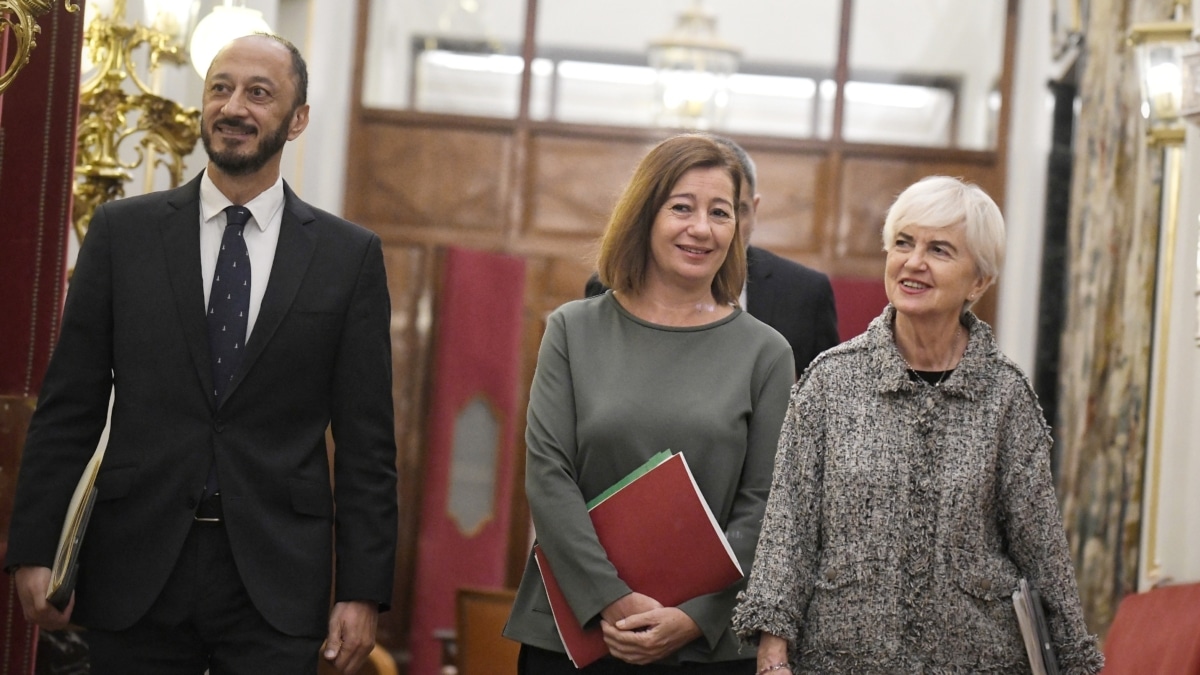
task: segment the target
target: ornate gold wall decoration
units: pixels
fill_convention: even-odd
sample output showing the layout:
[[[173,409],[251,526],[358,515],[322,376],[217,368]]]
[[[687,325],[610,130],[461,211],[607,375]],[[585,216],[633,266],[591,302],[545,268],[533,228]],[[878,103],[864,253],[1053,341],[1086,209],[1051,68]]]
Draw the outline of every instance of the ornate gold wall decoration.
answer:
[[[51,0],[0,0],[0,34],[7,28],[11,31],[16,40],[16,48],[14,57],[8,66],[0,75],[0,95],[6,90],[29,60],[36,43],[36,37],[40,32],[40,27],[37,23],[37,18],[49,12],[55,3]],[[63,7],[69,12],[77,12],[79,7],[66,0]]]
[[[157,95],[139,75],[134,53],[144,46],[148,51],[148,71],[153,72],[164,61],[181,65],[188,61],[179,36],[137,24],[131,26],[125,23],[125,0],[115,0],[111,14],[94,18],[85,28],[85,50],[97,67],[96,74],[81,87],[79,133],[77,145],[75,199],[73,222],[76,234],[82,240],[95,209],[101,204],[124,195],[124,185],[133,178],[131,170],[145,165],[148,171],[162,165],[168,169],[172,188],[182,183],[185,157],[192,152],[200,133],[200,111]],[[133,137],[139,137],[133,160],[123,160],[120,154],[123,144]],[[134,92],[126,92],[126,80],[132,83]]]

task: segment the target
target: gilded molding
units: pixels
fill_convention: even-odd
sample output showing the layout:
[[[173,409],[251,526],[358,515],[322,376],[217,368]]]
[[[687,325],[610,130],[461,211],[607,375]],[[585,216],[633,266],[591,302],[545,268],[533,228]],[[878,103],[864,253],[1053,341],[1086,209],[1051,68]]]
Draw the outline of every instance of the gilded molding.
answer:
[[[15,79],[23,67],[28,64],[33,50],[36,46],[36,36],[42,31],[36,20],[51,10],[55,3],[51,0],[0,0],[0,31],[7,27],[16,39],[15,55],[9,65],[0,75],[0,94],[2,94]],[[64,7],[69,12],[77,12],[80,8],[69,0],[64,0]]]
[[[152,72],[164,61],[182,65],[187,63],[183,45],[166,33],[137,24],[130,26],[124,23],[125,0],[116,0],[111,16],[98,16],[85,27],[84,47],[96,67],[96,73],[81,86],[76,165],[75,203],[73,224],[77,237],[82,241],[95,210],[100,204],[124,196],[124,185],[133,179],[130,171],[144,165],[148,171],[163,165],[169,172],[171,188],[182,183],[185,157],[191,153],[200,135],[200,111],[157,95],[138,73],[134,53],[144,47],[148,50],[148,69]],[[121,150],[125,141],[139,136],[132,161],[121,160]],[[125,80],[132,81],[134,92],[126,92]]]

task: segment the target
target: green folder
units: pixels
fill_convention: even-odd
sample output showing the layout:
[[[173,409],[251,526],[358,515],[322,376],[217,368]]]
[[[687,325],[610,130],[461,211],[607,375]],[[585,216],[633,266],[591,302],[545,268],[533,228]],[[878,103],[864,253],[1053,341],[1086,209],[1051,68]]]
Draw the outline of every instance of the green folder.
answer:
[[[668,449],[656,454],[625,477],[591,500],[586,505],[589,510],[601,503],[632,482],[671,457],[672,452]]]

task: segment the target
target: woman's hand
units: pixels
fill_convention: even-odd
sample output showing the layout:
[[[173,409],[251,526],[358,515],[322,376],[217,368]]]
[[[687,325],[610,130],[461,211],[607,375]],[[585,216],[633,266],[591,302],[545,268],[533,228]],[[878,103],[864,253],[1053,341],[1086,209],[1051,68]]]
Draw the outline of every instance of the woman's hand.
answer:
[[[791,670],[788,665],[788,640],[768,633],[762,632],[759,636],[759,644],[757,655],[756,675],[791,675]]]
[[[659,602],[648,596],[635,592],[631,592],[610,604],[601,611],[601,618],[605,621],[614,624],[627,617],[657,609],[663,608]]]
[[[660,606],[649,611],[626,616],[613,624],[606,619],[601,622],[605,642],[613,656],[628,663],[643,665],[660,660],[674,653],[690,642],[700,637],[702,632],[694,621],[685,613],[677,608],[665,608]]]

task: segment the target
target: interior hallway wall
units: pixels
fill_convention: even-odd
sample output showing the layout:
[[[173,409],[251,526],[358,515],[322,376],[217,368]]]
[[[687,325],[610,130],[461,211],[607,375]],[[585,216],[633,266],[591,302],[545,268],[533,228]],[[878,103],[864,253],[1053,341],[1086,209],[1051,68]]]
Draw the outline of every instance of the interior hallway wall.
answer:
[[[1018,364],[1027,375],[1032,376],[1034,370],[1044,215],[1044,205],[1047,163],[1050,146],[1051,120],[1047,84],[1050,66],[1050,0],[1022,0],[1019,7],[1019,21],[1008,154],[1006,201],[1002,206],[1006,225],[1008,257],[998,283],[998,307],[995,327],[1001,350]]]
[[[1143,592],[1156,583],[1186,583],[1200,581],[1200,492],[1195,484],[1200,472],[1200,415],[1195,414],[1200,395],[1200,299],[1197,295],[1200,273],[1200,127],[1188,123],[1181,178],[1182,191],[1172,250],[1168,250],[1170,236],[1163,237],[1159,258],[1155,347],[1148,460],[1146,525],[1138,588]],[[1149,541],[1151,522],[1156,529],[1153,541]]]

